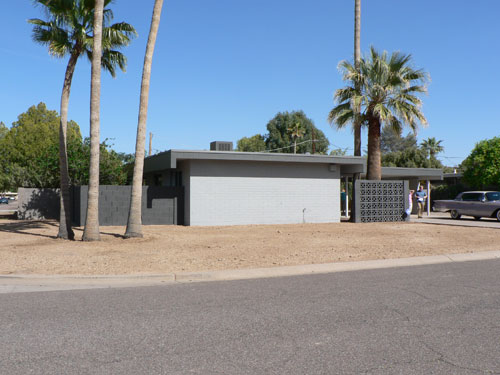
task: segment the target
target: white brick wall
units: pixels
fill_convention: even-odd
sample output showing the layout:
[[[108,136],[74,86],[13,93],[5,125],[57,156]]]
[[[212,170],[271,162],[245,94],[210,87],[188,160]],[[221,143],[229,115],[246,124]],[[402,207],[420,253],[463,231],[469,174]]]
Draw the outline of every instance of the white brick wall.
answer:
[[[265,224],[338,222],[340,218],[340,183],[338,170],[333,172],[328,169],[328,165],[297,164],[200,161],[190,161],[189,201],[186,205],[188,221],[187,225],[218,225]]]

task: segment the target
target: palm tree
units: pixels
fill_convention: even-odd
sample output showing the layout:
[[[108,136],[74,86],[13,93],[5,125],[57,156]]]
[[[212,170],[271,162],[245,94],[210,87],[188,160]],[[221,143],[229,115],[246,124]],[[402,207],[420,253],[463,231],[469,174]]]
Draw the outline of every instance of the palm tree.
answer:
[[[301,125],[299,121],[292,126],[287,129],[287,130],[289,134],[292,138],[294,142],[294,154],[296,154],[297,142],[297,138],[302,138],[305,134],[306,131]]]
[[[426,92],[426,83],[429,77],[425,71],[414,69],[410,66],[411,56],[395,52],[389,56],[385,50],[381,55],[372,47],[368,58],[362,58],[358,69],[347,61],[343,61],[338,65],[343,72],[343,80],[349,82],[349,86],[336,90],[335,99],[338,104],[329,113],[328,120],[339,128],[353,122],[356,116],[356,112],[353,108],[360,107],[360,118],[363,123],[368,126],[368,147],[367,180],[381,180],[381,158],[380,143],[381,125],[385,124],[400,132],[404,124],[408,126],[415,132],[418,127],[419,123],[425,126],[427,122],[421,110],[421,101],[417,95]]]
[[[34,25],[32,36],[35,42],[48,46],[49,53],[53,56],[61,58],[69,56],[64,79],[60,105],[60,132],[59,149],[61,196],[60,221],[58,237],[66,239],[74,239],[74,235],[71,225],[70,196],[69,189],[70,181],[68,172],[67,149],[67,129],[68,107],[72,80],[77,61],[82,55],[86,55],[90,60],[92,56],[93,22],[94,1],[90,0],[35,0],[35,4],[42,5],[49,20],[31,19],[27,21]],[[115,77],[116,65],[125,72],[126,58],[118,49],[129,44],[132,37],[136,35],[135,29],[129,24],[122,22],[107,26],[114,16],[110,9],[104,9],[103,14],[104,20],[102,50],[102,67]],[[112,0],[104,0],[104,6],[108,5]]]
[[[361,0],[355,0],[355,17],[354,40],[354,57],[355,66],[358,70],[361,57],[360,41],[361,21]],[[353,123],[354,131],[354,156],[361,156],[361,121],[359,117],[356,117]],[[359,112],[359,108],[355,108],[358,114]]]
[[[423,140],[421,144],[421,148],[425,150],[429,155],[429,159],[431,159],[435,157],[439,153],[444,151],[444,147],[441,144],[442,140],[437,141],[435,137],[430,137],[429,139]]]
[[[99,223],[98,219],[99,187],[99,165],[100,143],[99,139],[100,127],[100,97],[101,75],[102,35],[104,0],[95,0],[94,18],[93,27],[93,42],[91,70],[91,92],[90,115],[90,157],[89,180],[86,219],[82,241],[95,241],[100,240]]]
[[[134,237],[142,237],[142,219],[141,215],[142,205],[142,192],[143,170],[145,147],[146,127],[148,104],[151,70],[153,54],[160,21],[163,0],[155,0],[152,18],[143,67],[143,72],[141,86],[140,103],[136,141],[135,157],[130,208],[125,237],[129,238]]]

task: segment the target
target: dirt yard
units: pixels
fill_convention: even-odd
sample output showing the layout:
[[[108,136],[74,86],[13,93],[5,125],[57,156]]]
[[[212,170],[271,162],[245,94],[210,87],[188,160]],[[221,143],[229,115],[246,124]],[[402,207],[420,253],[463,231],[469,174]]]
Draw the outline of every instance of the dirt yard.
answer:
[[[101,227],[102,242],[86,243],[80,241],[83,231],[81,227],[75,230],[78,241],[56,240],[57,222],[36,222],[0,220],[0,274],[79,274],[92,275],[115,274],[153,274],[173,272],[235,269],[391,258],[493,250],[499,250],[500,231],[496,229],[456,227],[413,223],[384,223],[362,224],[341,223],[331,224],[264,225],[216,227],[145,226],[143,239],[123,239],[124,227]]]

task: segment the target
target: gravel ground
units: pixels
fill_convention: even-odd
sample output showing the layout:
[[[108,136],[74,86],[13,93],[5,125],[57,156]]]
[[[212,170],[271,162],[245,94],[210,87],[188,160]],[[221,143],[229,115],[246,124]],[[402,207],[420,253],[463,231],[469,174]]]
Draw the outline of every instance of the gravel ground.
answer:
[[[124,227],[101,227],[102,241],[90,243],[55,239],[58,222],[17,221],[1,219],[0,224],[0,274],[78,274],[93,275],[116,274],[152,274],[172,272],[236,269],[379,259],[494,250],[500,250],[498,229],[458,227],[413,223],[382,223],[360,224],[344,223],[322,224],[268,225],[210,227],[156,226],[145,226],[143,239],[123,239]],[[81,239],[83,228],[75,228],[77,240]]]

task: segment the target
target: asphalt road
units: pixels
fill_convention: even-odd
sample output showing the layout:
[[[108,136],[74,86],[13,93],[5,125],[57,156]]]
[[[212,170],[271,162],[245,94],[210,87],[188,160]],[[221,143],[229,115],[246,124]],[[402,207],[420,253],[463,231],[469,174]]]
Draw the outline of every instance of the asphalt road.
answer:
[[[151,287],[4,294],[0,295],[0,374],[339,374],[500,374],[500,259],[439,265],[337,273],[322,275],[222,282],[179,284]]]
[[[0,212],[7,212],[16,211],[18,208],[18,201],[11,201],[7,204],[0,204]]]

